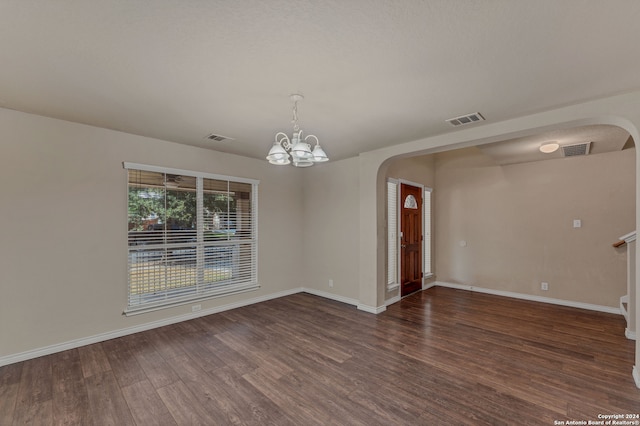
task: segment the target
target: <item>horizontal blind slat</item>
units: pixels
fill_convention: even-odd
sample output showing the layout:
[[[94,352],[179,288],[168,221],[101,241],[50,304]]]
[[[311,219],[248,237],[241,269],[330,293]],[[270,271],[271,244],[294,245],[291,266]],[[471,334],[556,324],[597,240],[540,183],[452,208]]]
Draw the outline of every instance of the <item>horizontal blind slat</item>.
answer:
[[[397,233],[397,211],[398,207],[397,200],[397,183],[388,181],[387,184],[387,285],[395,284],[398,280],[397,278],[398,274],[397,263],[398,265],[398,253],[397,246],[398,242]]]
[[[128,311],[167,306],[187,300],[257,287],[257,183],[225,181],[198,177],[198,181],[171,176],[170,183],[175,187],[164,191],[157,187],[163,182],[167,182],[167,177],[155,168],[150,171],[129,170],[129,282]],[[196,197],[186,194],[186,190],[177,186],[188,182],[190,192],[197,191]],[[196,212],[192,217],[184,214],[189,212]]]

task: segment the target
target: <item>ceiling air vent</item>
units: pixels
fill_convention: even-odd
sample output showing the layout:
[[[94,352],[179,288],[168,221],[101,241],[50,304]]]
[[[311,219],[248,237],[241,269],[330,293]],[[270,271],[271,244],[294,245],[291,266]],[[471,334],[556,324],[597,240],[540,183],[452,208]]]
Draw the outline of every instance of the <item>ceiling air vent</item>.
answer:
[[[234,140],[234,139],[229,137],[213,134],[209,134],[211,135],[206,136],[206,139],[218,142],[223,141],[230,140]]]
[[[591,142],[587,142],[585,143],[576,144],[570,145],[565,145],[560,148],[562,148],[563,156],[565,157],[580,156],[589,154]]]
[[[470,114],[449,119],[445,120],[453,126],[458,126],[486,120],[478,111],[474,113]]]

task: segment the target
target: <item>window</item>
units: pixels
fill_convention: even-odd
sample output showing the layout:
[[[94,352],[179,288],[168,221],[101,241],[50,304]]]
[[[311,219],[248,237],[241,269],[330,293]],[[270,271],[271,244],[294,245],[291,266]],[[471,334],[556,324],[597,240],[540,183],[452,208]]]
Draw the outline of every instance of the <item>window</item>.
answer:
[[[387,181],[387,286],[389,290],[395,288],[399,285],[398,281],[398,239],[397,235],[398,229],[398,181],[391,179]]]
[[[423,251],[424,255],[423,270],[424,277],[428,277],[433,274],[432,267],[431,242],[432,214],[431,200],[432,190],[431,188],[425,188],[423,201],[424,217],[423,234],[424,232],[424,244]]]
[[[128,174],[128,305],[124,313],[132,314],[193,301],[257,288],[257,181],[135,164],[125,163]]]
[[[407,209],[418,209],[418,206],[416,198],[412,195],[408,195],[405,200],[404,203],[404,208]]]

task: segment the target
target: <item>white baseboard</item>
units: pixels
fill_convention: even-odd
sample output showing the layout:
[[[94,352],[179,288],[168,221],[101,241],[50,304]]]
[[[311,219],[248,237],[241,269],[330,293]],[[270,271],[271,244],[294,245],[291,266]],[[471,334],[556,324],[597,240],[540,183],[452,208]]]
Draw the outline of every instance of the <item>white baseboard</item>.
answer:
[[[400,301],[403,297],[399,294],[395,296],[386,300],[385,301],[385,306],[389,306],[395,303]],[[422,289],[422,291],[435,287],[436,284],[432,282],[432,283],[427,284],[423,284],[421,291]]]
[[[375,307],[358,303],[357,308],[358,310],[362,310],[362,311],[374,314],[379,314],[385,311],[387,306],[383,306]]]
[[[630,340],[636,340],[636,333],[632,331],[631,331],[627,328],[625,328],[625,337]]]
[[[298,293],[303,292],[355,306],[360,310],[377,315],[385,311],[387,306],[400,300],[399,295],[386,301],[385,305],[377,307],[362,304],[357,300],[310,288],[299,287],[292,289],[244,300],[191,313],[184,314],[127,328],[107,332],[92,336],[77,339],[6,356],[0,357],[0,367],[19,362],[116,338],[192,319],[270,300]],[[437,286],[467,290],[521,299],[617,314],[621,314],[620,309],[605,306],[595,305],[517,293],[437,281],[423,287],[423,290]],[[634,378],[638,387],[640,388],[640,377],[634,366]],[[635,333],[625,331],[627,338],[635,340]]]
[[[636,385],[636,387],[640,389],[640,373],[638,370],[637,366],[634,365],[633,369],[632,370],[632,376]]]
[[[355,299],[345,297],[331,293],[323,291],[310,288],[302,288],[301,291],[314,295],[351,305],[358,306],[359,301]]]
[[[433,282],[428,284],[423,284],[422,290],[426,290],[432,288],[436,286],[436,284],[437,283]]]
[[[386,310],[386,306],[375,307],[363,304],[362,304],[356,299],[346,297],[323,291],[311,288],[302,288],[302,291],[311,294],[325,298],[356,306],[358,310],[374,314],[378,314],[383,312]]]
[[[197,312],[184,314],[127,328],[107,332],[92,336],[77,339],[6,356],[0,357],[0,367],[11,364],[47,355],[116,338],[192,319],[249,305],[302,292],[307,290],[301,288],[296,288],[288,290],[224,305],[198,311]]]
[[[345,297],[322,291],[309,288],[300,287],[267,295],[244,300],[237,302],[172,317],[135,326],[68,341],[15,354],[0,357],[0,367],[11,364],[39,357],[104,341],[185,321],[192,319],[262,302],[298,293],[303,292],[355,306],[361,310],[376,314],[383,312],[387,307],[375,308],[359,304],[358,300]]]
[[[401,296],[399,294],[385,301],[385,306],[389,306],[401,300]]]
[[[622,315],[620,309],[616,307],[605,306],[565,300],[513,292],[497,290],[473,286],[452,283],[437,281],[435,285],[443,287],[465,290],[489,294],[545,303],[596,311]]]

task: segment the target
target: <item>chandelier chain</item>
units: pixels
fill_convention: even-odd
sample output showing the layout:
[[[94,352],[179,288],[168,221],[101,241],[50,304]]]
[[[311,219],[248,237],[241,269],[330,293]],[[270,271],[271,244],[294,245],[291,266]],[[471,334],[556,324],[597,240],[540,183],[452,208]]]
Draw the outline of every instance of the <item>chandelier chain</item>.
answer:
[[[298,120],[297,111],[297,101],[294,101],[293,112],[293,118],[292,123],[294,124],[293,128],[295,132],[298,132],[299,130]]]

